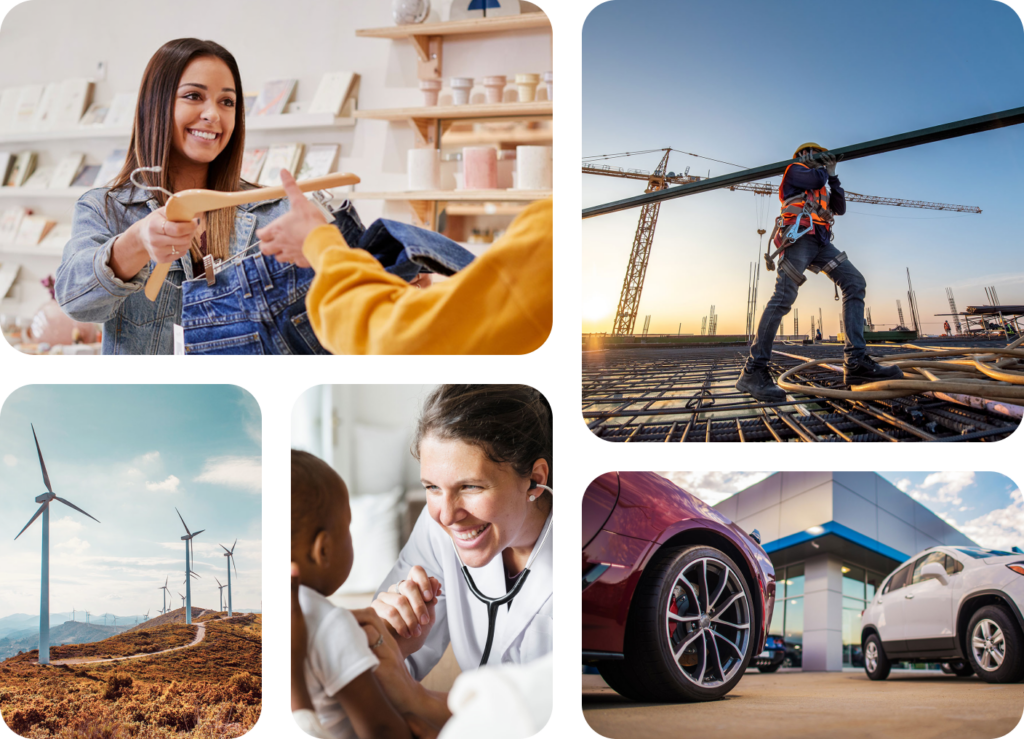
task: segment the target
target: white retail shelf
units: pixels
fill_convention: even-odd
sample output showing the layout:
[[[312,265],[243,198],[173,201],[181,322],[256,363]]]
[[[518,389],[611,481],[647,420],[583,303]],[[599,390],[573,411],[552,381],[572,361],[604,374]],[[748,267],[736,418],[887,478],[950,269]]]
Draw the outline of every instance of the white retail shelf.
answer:
[[[71,199],[76,200],[91,188],[87,187],[56,188],[0,187],[0,198],[24,200],[29,199]]]
[[[57,248],[49,247],[36,244],[11,244],[9,245],[0,245],[0,258],[7,256],[37,256],[61,258],[63,253],[63,247]]]

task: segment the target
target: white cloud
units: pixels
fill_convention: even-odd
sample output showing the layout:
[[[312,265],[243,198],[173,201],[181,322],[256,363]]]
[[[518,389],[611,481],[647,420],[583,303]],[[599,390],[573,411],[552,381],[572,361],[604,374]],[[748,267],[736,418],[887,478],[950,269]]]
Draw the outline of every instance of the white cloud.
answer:
[[[51,531],[56,537],[63,536],[67,536],[75,532],[80,531],[83,527],[81,522],[67,515],[57,520],[51,521]],[[74,515],[81,515],[76,512]]]
[[[207,460],[203,470],[195,481],[242,489],[255,493],[260,493],[262,488],[262,470],[260,457],[219,457]]]
[[[729,472],[655,472],[712,506],[734,494],[768,477],[771,472],[747,472],[743,473]]]
[[[144,464],[152,463],[160,459],[160,451],[152,451],[144,454],[139,457],[138,461]]]
[[[964,503],[959,495],[963,489],[974,484],[974,472],[950,471],[952,472],[934,472],[930,475],[914,490],[909,490],[910,480],[901,480],[895,485],[901,490],[908,493],[916,501],[925,501],[942,505],[948,504],[958,506]],[[938,487],[932,495],[926,491]]]
[[[178,492],[180,481],[175,475],[169,475],[167,479],[161,482],[146,482],[146,487],[149,491],[156,492]]]
[[[17,465],[18,461],[14,455],[10,454],[5,454],[3,458],[4,463],[9,467],[13,467]]]
[[[904,478],[895,483],[895,486],[900,490],[905,493],[912,487],[912,483],[908,478]]]
[[[959,527],[962,532],[982,546],[1000,549],[1006,549],[1024,544],[1024,496],[1019,488],[1011,491],[1011,504],[1005,508],[993,510],[984,515],[969,521]]]
[[[81,554],[90,548],[90,543],[77,537],[73,537],[67,541],[55,545],[57,549],[65,550],[77,554]]]

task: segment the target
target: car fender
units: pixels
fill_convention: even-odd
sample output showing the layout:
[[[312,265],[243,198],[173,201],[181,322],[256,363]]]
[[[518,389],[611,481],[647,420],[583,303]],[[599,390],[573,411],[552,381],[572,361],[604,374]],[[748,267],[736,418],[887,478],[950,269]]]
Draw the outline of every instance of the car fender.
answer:
[[[1004,591],[993,588],[983,588],[964,594],[958,607],[955,625],[955,638],[956,644],[962,655],[966,654],[965,646],[966,630],[969,621],[969,617],[965,609],[971,601],[988,596],[993,596],[1009,606],[1022,633],[1024,633],[1024,619],[1015,601]],[[968,612],[974,608],[967,608]]]

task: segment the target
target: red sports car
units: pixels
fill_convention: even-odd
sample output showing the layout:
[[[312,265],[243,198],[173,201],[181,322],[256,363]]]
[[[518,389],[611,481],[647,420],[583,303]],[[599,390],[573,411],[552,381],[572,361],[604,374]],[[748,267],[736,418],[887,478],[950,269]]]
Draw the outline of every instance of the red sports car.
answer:
[[[583,498],[583,662],[596,667],[610,687],[626,697],[640,701],[701,701],[721,698],[739,682],[751,658],[763,649],[774,606],[775,576],[771,561],[760,545],[757,530],[748,534],[707,504],[655,473],[611,472],[592,481]]]

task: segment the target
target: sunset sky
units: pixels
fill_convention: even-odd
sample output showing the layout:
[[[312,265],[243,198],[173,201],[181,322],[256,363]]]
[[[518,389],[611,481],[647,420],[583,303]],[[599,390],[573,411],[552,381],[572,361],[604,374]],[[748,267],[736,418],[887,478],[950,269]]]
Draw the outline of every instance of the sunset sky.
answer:
[[[803,18],[772,3],[733,0],[711,3],[653,0],[640,3],[616,0],[597,6],[584,25],[583,156],[670,147],[751,168],[790,158],[797,144],[813,140],[831,149],[1024,105],[1024,28],[1013,10],[998,2],[910,0],[901,3],[866,1],[815,6],[813,18]],[[863,194],[979,206],[984,213],[977,215],[853,203],[837,222],[835,243],[868,278],[867,301],[876,327],[895,326],[899,299],[909,326],[906,268],[910,269],[926,333],[940,334],[943,319],[932,314],[949,312],[944,289],[952,286],[959,308],[986,303],[984,286],[995,285],[1002,303],[1024,303],[1024,272],[1020,257],[1023,216],[1018,202],[1024,176],[1024,126],[1016,126],[839,164],[838,173],[844,189]],[[764,271],[756,228],[770,229],[779,208],[778,199],[721,190],[669,201],[662,205],[636,328],[651,314],[651,333],[700,333],[701,320],[715,304],[719,334],[744,332],[749,263],[762,261],[758,314],[772,292],[775,274]],[[634,209],[583,221],[583,331],[610,331],[640,211]],[[840,308],[827,277],[809,274],[796,302],[802,334],[808,332],[810,315],[822,310],[826,335],[837,333]],[[584,208],[643,193],[644,182],[582,175]],[[671,171],[717,176],[739,168],[673,152],[668,165]],[[661,153],[599,162],[615,166],[653,170]],[[783,320],[785,333],[792,332],[792,313]]]

